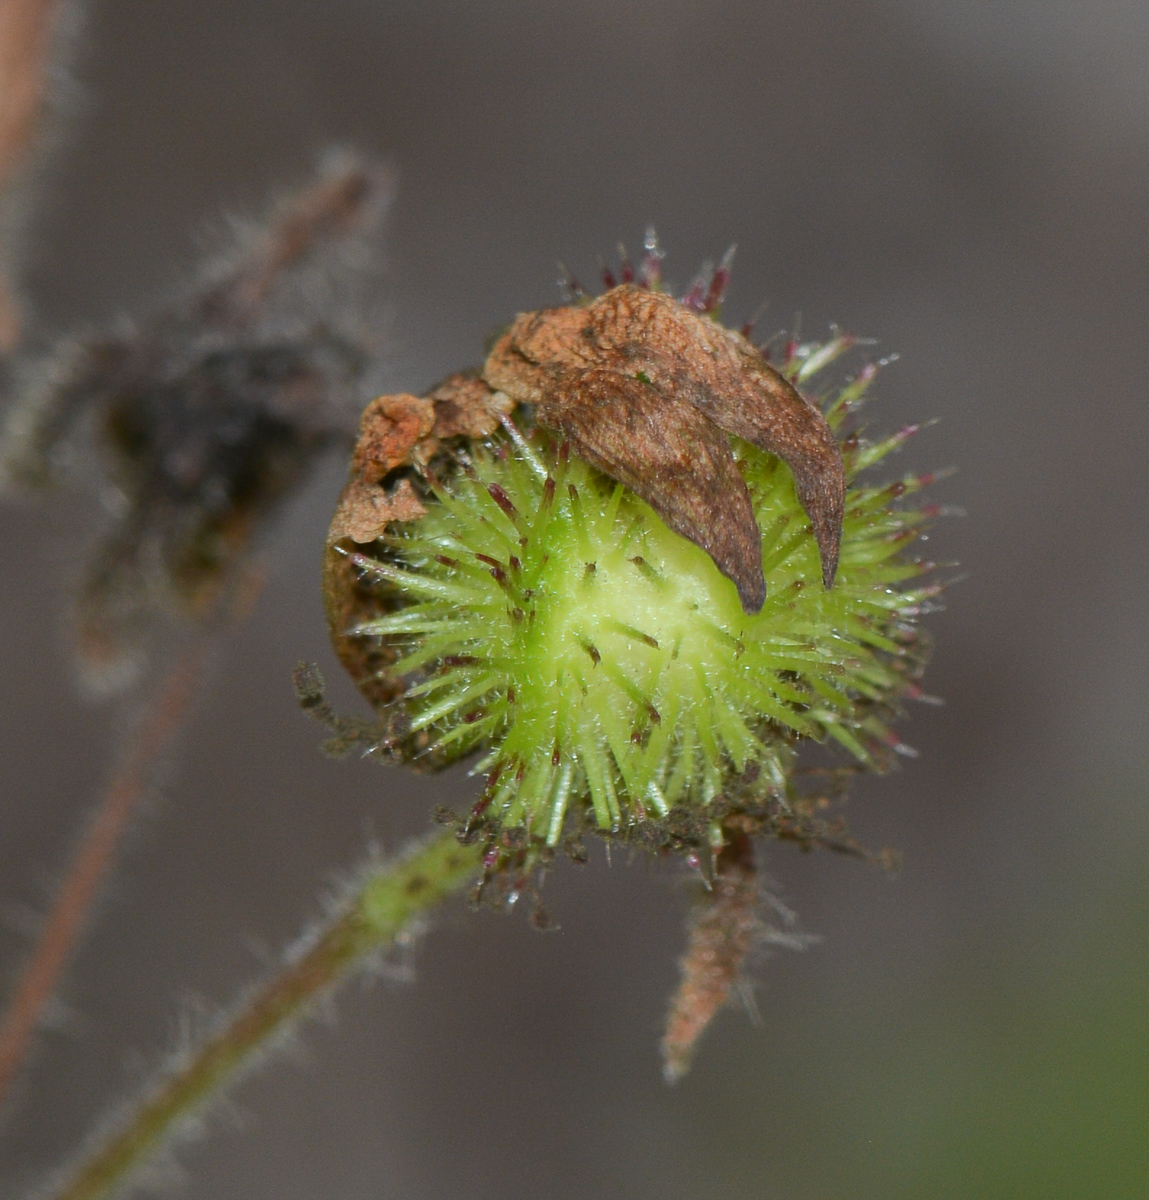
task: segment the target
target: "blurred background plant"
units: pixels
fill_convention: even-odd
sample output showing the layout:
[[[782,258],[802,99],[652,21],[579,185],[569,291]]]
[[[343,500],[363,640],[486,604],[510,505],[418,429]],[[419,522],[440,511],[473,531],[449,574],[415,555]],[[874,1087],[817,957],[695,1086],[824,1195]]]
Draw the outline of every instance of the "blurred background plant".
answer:
[[[0,1105],[4,1104],[85,926],[128,823],[188,715],[208,654],[224,625],[252,603],[261,572],[251,561],[268,518],[305,477],[316,458],[334,445],[347,446],[366,395],[357,387],[379,355],[379,313],[370,311],[377,264],[374,240],[391,188],[386,170],[333,152],[321,165],[314,182],[283,198],[263,224],[234,228],[233,246],[214,254],[182,297],[141,322],[121,317],[116,329],[72,334],[38,348],[38,327],[19,294],[19,227],[7,221],[7,275],[0,278],[0,341],[7,350],[7,396],[0,445],[0,481],[11,494],[71,481],[102,502],[106,520],[83,557],[71,622],[81,680],[90,694],[118,694],[128,723],[118,762],[53,896],[0,1021]],[[0,126],[0,178],[7,206],[19,210],[12,193],[43,167],[53,87],[60,87],[80,10],[68,4],[13,0],[0,10],[3,122]]]
[[[559,254],[587,278],[597,249],[653,219],[684,274],[715,245],[741,242],[733,315],[773,302],[763,322],[821,332],[830,321],[880,334],[906,357],[882,378],[882,423],[945,417],[906,465],[962,464],[958,495],[975,519],[938,530],[934,555],[970,570],[929,677],[950,706],[940,719],[921,709],[905,737],[923,754],[906,772],[857,791],[851,822],[864,843],[905,849],[902,878],[777,850],[769,868],[822,946],[772,963],[757,1001],[784,1042],[727,1018],[680,1089],[661,1087],[654,1048],[685,907],[677,883],[591,861],[596,886],[560,871],[548,881],[548,904],[564,932],[541,940],[516,923],[453,916],[420,951],[418,988],[347,996],[337,1036],[313,1032],[306,1087],[276,1067],[237,1096],[257,1124],[186,1153],[193,1195],[656,1194],[660,1196],[1137,1196],[1146,1170],[1147,778],[1145,491],[1140,481],[1149,145],[1146,17],[1137,6],[824,4],[449,5],[363,2],[173,5],[107,0],[91,9],[77,72],[87,91],[18,255],[38,331],[109,326],[109,312],[162,310],[149,300],[196,260],[184,234],[224,206],[254,211],[271,185],[305,175],[315,147],[345,138],[398,160],[405,174],[390,239],[395,321],[386,385],[432,380],[476,357],[492,318],[553,302],[541,268]],[[196,709],[180,760],[186,764],[83,950],[4,1137],[5,1189],[56,1161],[125,1088],[124,1045],[152,1058],[169,1044],[172,993],[191,988],[210,1010],[252,975],[251,940],[276,945],[289,938],[334,864],[356,860],[365,816],[387,849],[422,831],[430,802],[464,802],[469,787],[322,761],[285,681],[298,656],[330,664],[319,607],[316,553],[343,471],[320,463],[308,493],[290,505],[246,632],[224,629],[210,702]],[[73,832],[131,717],[76,701],[60,630],[61,592],[80,590],[79,551],[106,523],[95,507],[63,494],[41,505],[3,511],[6,709],[0,842],[4,894],[40,912]],[[14,979],[28,942],[6,930],[0,951]]]

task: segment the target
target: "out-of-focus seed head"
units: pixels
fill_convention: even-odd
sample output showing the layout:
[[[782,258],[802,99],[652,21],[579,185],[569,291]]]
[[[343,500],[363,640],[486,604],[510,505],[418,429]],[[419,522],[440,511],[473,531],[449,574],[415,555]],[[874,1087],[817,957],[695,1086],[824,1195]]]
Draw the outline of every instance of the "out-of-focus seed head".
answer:
[[[63,341],[46,361],[27,366],[23,385],[0,419],[0,490],[44,485],[95,459],[105,467],[109,517],[78,589],[75,626],[81,668],[87,684],[101,692],[124,686],[137,675],[164,619],[173,616],[178,627],[197,627],[219,618],[271,516],[327,447],[350,443],[362,394],[359,384],[379,353],[370,304],[377,267],[377,233],[392,187],[387,169],[339,151],[328,154],[312,182],[285,197],[264,221],[245,229],[237,246],[208,263],[182,299],[138,324]]]

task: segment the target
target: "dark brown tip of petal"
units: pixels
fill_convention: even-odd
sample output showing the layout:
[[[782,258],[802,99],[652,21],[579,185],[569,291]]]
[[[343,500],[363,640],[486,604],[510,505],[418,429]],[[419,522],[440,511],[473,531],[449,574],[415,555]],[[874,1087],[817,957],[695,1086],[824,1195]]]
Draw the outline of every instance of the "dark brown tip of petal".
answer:
[[[749,494],[723,432],[688,403],[661,394],[645,382],[612,370],[591,370],[564,381],[539,404],[536,417],[543,426],[569,440],[578,455],[634,491],[654,509],[670,528],[700,546],[735,585],[745,612],[758,613],[766,598],[766,586],[762,568],[761,535],[755,519]]]
[[[781,458],[791,469],[798,498],[810,519],[820,554],[824,587],[832,588],[837,569],[842,531],[846,483],[841,451],[821,410],[802,396],[792,385],[755,355],[743,359],[745,375],[759,396],[756,405],[720,405],[708,411],[716,423]]]
[[[757,562],[753,567],[744,568],[741,563],[730,563],[725,566],[710,552],[720,570],[735,583],[743,610],[749,615],[757,614],[763,607],[767,594],[767,588],[761,564],[761,537],[755,524],[756,535],[755,544]]]
[[[815,470],[792,468],[797,496],[810,519],[820,554],[824,587],[828,590],[833,587],[838,563],[844,512],[844,475],[839,457],[837,461],[839,472],[835,473],[831,469]]]

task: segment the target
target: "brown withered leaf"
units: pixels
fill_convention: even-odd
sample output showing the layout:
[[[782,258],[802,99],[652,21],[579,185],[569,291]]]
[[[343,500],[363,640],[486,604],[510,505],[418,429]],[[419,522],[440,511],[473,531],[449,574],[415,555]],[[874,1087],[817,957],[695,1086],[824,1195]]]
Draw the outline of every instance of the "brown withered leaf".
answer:
[[[748,341],[665,295],[624,283],[584,307],[566,307],[521,315],[494,347],[483,369],[486,382],[517,400],[535,404],[540,424],[570,438],[574,449],[647,500],[670,525],[708,551],[722,571],[736,583],[746,611],[758,611],[765,596],[760,539],[740,478],[738,488],[723,487],[719,480],[738,474],[726,440],[700,442],[699,474],[679,468],[672,480],[658,477],[664,459],[679,463],[699,424],[683,417],[691,409],[717,427],[777,455],[790,466],[799,498],[810,519],[819,548],[825,587],[832,586],[837,566],[844,506],[845,480],[840,451],[821,412],[767,364]],[[611,388],[641,404],[647,436],[635,442],[624,405],[600,406]],[[593,373],[594,407],[572,415],[567,408],[583,409],[582,389]],[[666,443],[660,453],[651,450],[658,441]]]

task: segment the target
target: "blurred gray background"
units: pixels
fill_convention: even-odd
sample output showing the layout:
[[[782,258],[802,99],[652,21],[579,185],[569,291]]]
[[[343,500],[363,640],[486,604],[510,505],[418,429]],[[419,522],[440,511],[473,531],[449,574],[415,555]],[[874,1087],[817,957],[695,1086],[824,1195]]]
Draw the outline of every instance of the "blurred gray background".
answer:
[[[198,234],[227,212],[257,212],[270,189],[299,180],[332,140],[390,157],[402,175],[387,240],[392,385],[414,391],[481,357],[483,336],[516,312],[556,301],[556,258],[588,281],[621,237],[636,250],[647,221],[663,236],[668,276],[685,286],[702,258],[740,245],[728,313],[739,320],[769,299],[762,331],[794,324],[817,337],[834,321],[899,353],[868,413],[875,428],[939,417],[896,467],[959,466],[935,494],[969,513],[935,527],[929,552],[966,573],[930,626],[938,642],[927,685],[947,706],[916,709],[901,732],[922,754],[896,775],[857,786],[849,817],[863,842],[905,850],[899,879],[850,861],[770,847],[764,865],[821,945],[756,967],[760,1027],[733,1009],[709,1033],[692,1075],[672,1090],[661,1082],[656,1046],[688,904],[682,874],[638,861],[555,870],[545,899],[562,932],[539,936],[521,918],[449,908],[414,955],[415,981],[353,986],[302,1040],[305,1062],[273,1064],[237,1092],[234,1120],[182,1154],[189,1198],[367,1200],[580,1198],[846,1200],[934,1197],[1143,1197],[1149,1166],[1149,555],[1146,550],[1149,197],[1149,7],[1127,0],[1025,2],[492,0],[472,5],[406,0],[105,0],[92,6],[76,73],[87,93],[37,217],[28,283],[43,322],[58,330],[145,309],[191,269]],[[428,780],[320,757],[321,732],[295,709],[288,674],[299,657],[322,662],[344,709],[357,705],[328,653],[318,594],[318,552],[343,469],[332,462],[279,523],[270,583],[247,625],[227,641],[162,793],[135,829],[0,1143],[0,1192],[6,1196],[61,1157],[176,1039],[191,996],[225,1003],[301,925],[371,837],[391,848],[426,829],[432,803],[466,797],[467,779]],[[0,893],[11,906],[40,908],[114,754],[116,716],[77,698],[62,619],[84,505],[69,497],[1,512]],[[0,930],[0,969],[11,979],[28,943],[10,927]]]

